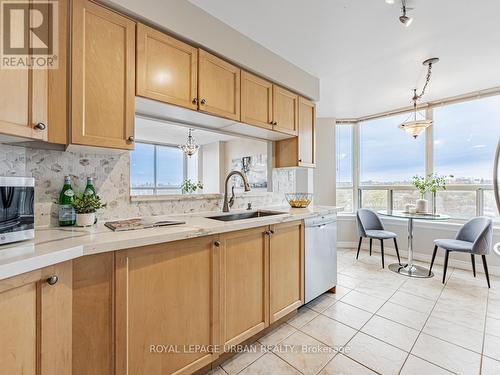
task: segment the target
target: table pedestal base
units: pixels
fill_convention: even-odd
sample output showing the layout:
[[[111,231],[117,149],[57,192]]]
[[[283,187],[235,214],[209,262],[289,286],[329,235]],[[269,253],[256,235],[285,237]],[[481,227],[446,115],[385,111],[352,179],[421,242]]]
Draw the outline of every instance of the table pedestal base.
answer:
[[[401,265],[397,263],[389,264],[389,269],[392,271],[406,276],[418,278],[429,278],[434,276],[432,272],[429,275],[429,270],[423,267],[416,265]]]

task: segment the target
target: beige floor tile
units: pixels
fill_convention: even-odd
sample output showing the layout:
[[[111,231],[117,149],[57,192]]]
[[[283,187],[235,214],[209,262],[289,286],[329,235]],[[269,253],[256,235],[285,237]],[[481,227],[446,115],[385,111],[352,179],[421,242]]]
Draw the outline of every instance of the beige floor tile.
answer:
[[[341,300],[323,312],[323,314],[349,326],[356,329],[359,329],[371,318],[372,314],[368,312],[342,302]]]
[[[486,357],[483,356],[482,363],[482,368],[481,375],[496,375],[500,374],[500,361],[497,361],[493,359]]]
[[[336,302],[337,300],[333,298],[328,294],[324,293],[326,294],[324,294],[309,302],[306,306],[308,308],[319,313],[323,312],[325,310]]]
[[[420,375],[424,374],[431,375],[451,375],[452,373],[435,365],[417,357],[410,355],[406,361],[399,375]]]
[[[435,301],[429,299],[414,295],[401,291],[397,291],[388,301],[423,313],[430,314],[435,304]]]
[[[487,334],[485,335],[484,346],[484,350],[483,354],[491,358],[498,360],[500,360],[500,337],[495,336]]]
[[[227,375],[227,373],[219,366],[206,373],[206,375]]]
[[[375,375],[376,373],[347,357],[341,354],[337,354],[318,375]]]
[[[431,315],[431,316],[450,321],[454,323],[480,331],[484,329],[485,316],[484,312],[479,309],[475,310],[475,311],[464,305],[459,302],[455,304],[447,301],[445,302],[438,300],[438,301]]]
[[[338,285],[343,286],[350,289],[354,289],[355,287],[361,283],[361,281],[360,280],[346,275],[347,274],[339,273],[337,277],[337,279]]]
[[[278,344],[287,337],[298,331],[293,327],[288,324],[284,323],[270,332],[266,335],[257,340],[264,345],[269,346],[277,345]]]
[[[277,356],[271,353],[268,353],[263,356],[239,373],[242,375],[267,375],[271,374],[276,375],[288,375],[301,374],[299,372],[287,363]]]
[[[295,328],[299,329],[300,328],[317,316],[318,316],[318,312],[312,310],[305,306],[304,306],[299,309],[297,314],[286,322]]]
[[[500,337],[500,319],[490,318],[492,317],[487,317],[486,320],[486,333],[495,336]]]
[[[440,279],[434,277],[429,279],[417,279],[409,278],[403,285],[400,289],[401,291],[428,299],[437,300],[441,294],[444,286],[442,284]]]
[[[377,315],[418,330],[420,330],[424,325],[428,315],[402,306],[387,302],[377,313]]]
[[[362,284],[354,290],[374,297],[376,297],[385,300],[389,299],[396,291],[398,289],[392,285],[387,285],[387,283],[377,283],[367,282]]]
[[[372,313],[375,313],[385,302],[385,300],[362,293],[358,292],[359,291],[354,290],[342,298],[342,302],[347,303],[351,305]]]
[[[439,366],[449,370],[458,374],[470,375],[471,374],[479,374],[480,367],[481,355],[423,333],[419,337],[412,351],[413,354]]]
[[[265,346],[258,343],[254,343],[249,346],[247,351],[241,353],[234,356],[228,360],[221,364],[222,369],[228,374],[233,375],[238,373],[266,353]]]
[[[487,309],[488,316],[496,319],[500,319],[500,293],[494,292],[490,292],[490,294],[488,300],[488,311]]]
[[[356,333],[357,331],[335,320],[329,318],[323,315],[320,315],[300,329],[301,331],[309,335],[327,345],[339,351]]]
[[[407,356],[407,353],[399,349],[360,332],[348,344],[350,351],[345,353],[349,357],[375,371],[385,375],[398,374]]]
[[[402,325],[400,324],[375,315],[368,322],[361,330],[363,332],[403,350],[409,352],[418,337],[419,331]]]
[[[301,332],[297,332],[284,340],[280,345],[279,351],[273,352],[304,374],[316,374],[334,357],[336,353],[333,349],[328,347],[311,337]]]
[[[474,330],[470,328],[456,324],[452,322],[438,318],[432,315],[428,320],[423,330],[423,332],[430,335],[479,353],[482,351],[483,339],[483,332]]]

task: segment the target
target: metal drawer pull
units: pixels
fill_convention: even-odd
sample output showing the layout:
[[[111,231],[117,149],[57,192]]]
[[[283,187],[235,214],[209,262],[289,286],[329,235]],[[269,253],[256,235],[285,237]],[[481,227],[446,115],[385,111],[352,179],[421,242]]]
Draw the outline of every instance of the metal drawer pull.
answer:
[[[58,277],[57,275],[53,275],[48,278],[47,278],[46,282],[50,285],[52,286],[55,285],[58,281]]]

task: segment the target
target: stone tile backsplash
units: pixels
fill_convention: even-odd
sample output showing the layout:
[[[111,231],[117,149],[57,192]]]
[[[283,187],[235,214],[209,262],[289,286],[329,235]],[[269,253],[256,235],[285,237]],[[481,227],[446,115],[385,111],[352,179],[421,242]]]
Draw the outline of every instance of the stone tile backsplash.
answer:
[[[73,187],[78,190],[83,190],[87,176],[93,177],[99,195],[109,205],[98,214],[101,220],[117,219],[138,216],[160,215],[219,210],[222,205],[222,198],[215,196],[205,199],[192,199],[188,197],[175,200],[131,202],[129,192],[129,152],[113,152],[105,153],[102,149],[95,153],[81,152],[66,152],[26,148],[13,146],[0,145],[0,175],[9,176],[31,176],[36,179],[35,200],[36,226],[57,225],[57,200],[65,175],[71,175],[73,182]],[[284,193],[294,191],[296,174],[294,169],[273,169],[273,193],[252,194],[250,198],[239,194],[235,200],[234,208],[245,208],[250,200],[254,206],[284,204]]]

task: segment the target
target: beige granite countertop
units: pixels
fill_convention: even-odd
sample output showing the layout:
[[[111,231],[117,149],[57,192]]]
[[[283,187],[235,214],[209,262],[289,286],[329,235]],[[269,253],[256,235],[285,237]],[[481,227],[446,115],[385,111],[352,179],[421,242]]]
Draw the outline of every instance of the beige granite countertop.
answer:
[[[179,225],[120,232],[113,232],[101,223],[91,228],[61,228],[57,227],[49,228],[37,228],[35,232],[35,240],[0,246],[0,280],[83,256],[87,255],[179,240],[239,230],[336,213],[342,209],[340,207],[328,206],[315,206],[303,209],[296,209],[288,207],[271,207],[259,208],[263,210],[283,212],[282,214],[271,216],[226,222],[209,219],[210,216],[218,216],[221,212],[203,212],[188,214],[161,216],[154,216],[155,220],[177,219],[185,221],[185,224]],[[235,210],[230,213],[246,212],[243,210]]]

